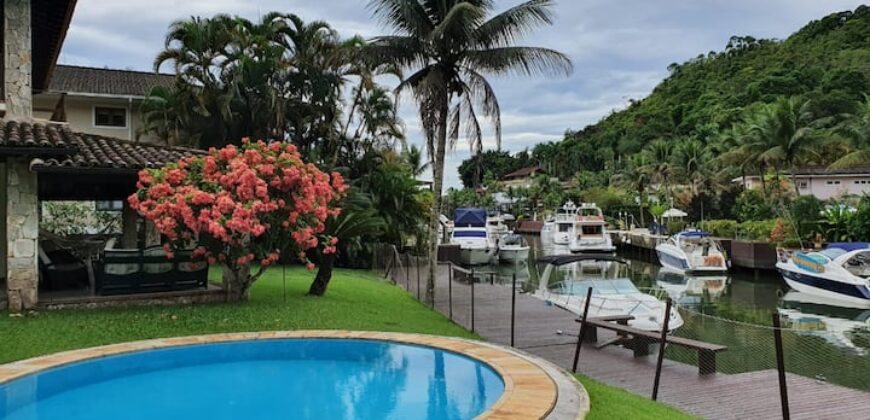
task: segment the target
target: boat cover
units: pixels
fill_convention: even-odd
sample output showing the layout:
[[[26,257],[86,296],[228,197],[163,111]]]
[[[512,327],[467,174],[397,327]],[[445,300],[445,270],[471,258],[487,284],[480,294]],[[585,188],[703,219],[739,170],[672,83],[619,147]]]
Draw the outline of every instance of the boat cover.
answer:
[[[711,235],[707,232],[703,231],[684,231],[679,233],[680,236],[689,237],[706,237]]]
[[[457,227],[485,227],[486,223],[487,215],[485,210],[478,208],[458,208],[455,212],[454,225]]]
[[[870,243],[866,242],[842,242],[838,243],[830,243],[827,248],[834,248],[841,249],[848,252],[864,249],[870,249]]]

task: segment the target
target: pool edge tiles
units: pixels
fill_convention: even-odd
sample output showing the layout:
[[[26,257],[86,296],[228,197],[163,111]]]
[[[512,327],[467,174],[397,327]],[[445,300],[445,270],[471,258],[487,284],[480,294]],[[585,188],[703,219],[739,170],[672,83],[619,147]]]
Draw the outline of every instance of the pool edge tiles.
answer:
[[[545,370],[527,357],[508,349],[487,343],[463,339],[420,334],[333,330],[302,330],[298,331],[278,331],[231,333],[154,339],[116,344],[57,353],[0,365],[0,385],[35,373],[73,363],[131,352],[195,345],[239,341],[305,338],[318,339],[349,339],[376,340],[428,347],[449,351],[487,365],[500,376],[504,384],[504,390],[500,398],[481,414],[478,418],[501,419],[513,419],[544,418],[555,408],[558,396],[558,388],[556,383]],[[578,414],[581,418],[584,413],[582,409]]]

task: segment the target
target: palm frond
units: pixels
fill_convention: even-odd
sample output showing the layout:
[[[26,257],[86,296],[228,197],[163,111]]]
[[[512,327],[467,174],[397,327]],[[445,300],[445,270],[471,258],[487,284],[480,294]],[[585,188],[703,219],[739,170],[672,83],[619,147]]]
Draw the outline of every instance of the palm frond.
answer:
[[[474,32],[474,45],[479,48],[488,48],[509,46],[523,37],[537,27],[552,24],[553,20],[552,7],[554,3],[550,0],[531,0],[508,9],[483,23]]]
[[[507,75],[511,74],[528,76],[535,75],[569,75],[573,70],[573,66],[569,58],[560,52],[551,49],[535,47],[501,47],[481,50],[469,51],[464,55],[461,63],[463,67],[473,69],[479,72],[500,75]]]

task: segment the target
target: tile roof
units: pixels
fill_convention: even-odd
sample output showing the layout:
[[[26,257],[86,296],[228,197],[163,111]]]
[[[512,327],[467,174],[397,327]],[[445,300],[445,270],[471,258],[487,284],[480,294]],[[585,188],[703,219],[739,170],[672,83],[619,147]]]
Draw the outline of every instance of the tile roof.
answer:
[[[139,143],[102,136],[74,132],[65,125],[38,122],[30,123],[0,120],[0,152],[13,152],[21,148],[28,148],[29,154],[42,157],[33,161],[31,168],[35,170],[62,170],[85,171],[92,169],[108,169],[125,172],[135,172],[143,168],[159,167],[187,156],[206,153],[201,150]],[[39,151],[33,152],[34,148],[40,148],[54,153],[40,156]]]
[[[51,92],[64,93],[82,93],[106,95],[131,96],[145,96],[153,87],[160,86],[170,87],[174,81],[174,75],[130,70],[108,69],[62,65],[57,65],[47,90]]]
[[[529,167],[523,168],[507,174],[502,177],[502,179],[506,179],[526,177],[540,172],[542,173],[545,172],[540,166],[533,166]]]
[[[798,175],[839,175],[862,174],[870,174],[870,166],[860,166],[854,167],[833,169],[822,166],[810,167],[799,168],[794,172]]]

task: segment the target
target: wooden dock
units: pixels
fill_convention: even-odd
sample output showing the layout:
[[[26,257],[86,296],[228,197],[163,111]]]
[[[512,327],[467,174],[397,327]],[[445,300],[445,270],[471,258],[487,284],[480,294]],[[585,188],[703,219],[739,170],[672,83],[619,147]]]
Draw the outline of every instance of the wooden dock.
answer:
[[[766,419],[782,417],[776,370],[769,370],[738,374],[718,374],[699,376],[697,367],[665,359],[658,400],[693,414],[710,419]],[[551,361],[566,369],[570,369],[579,328],[574,315],[532,296],[518,293],[516,297],[516,322],[514,347]],[[867,418],[870,411],[870,393],[843,387],[796,375],[788,374],[791,417],[795,419],[846,419]],[[582,348],[578,372],[597,380],[623,388],[647,398],[652,394],[656,356],[634,358],[630,350],[613,346],[597,349],[590,344]],[[511,286],[476,282],[474,286],[474,331],[489,341],[505,345],[511,345]],[[452,319],[471,330],[471,286],[457,278],[452,283]],[[450,316],[448,266],[440,265],[436,288],[436,310]],[[411,267],[408,282],[402,269],[396,279],[398,284],[417,297],[416,269]],[[421,267],[421,284],[425,284],[425,267]],[[609,337],[600,331],[599,340],[605,340]]]

